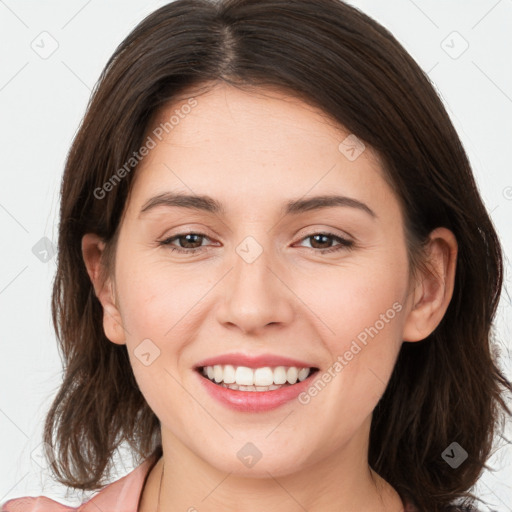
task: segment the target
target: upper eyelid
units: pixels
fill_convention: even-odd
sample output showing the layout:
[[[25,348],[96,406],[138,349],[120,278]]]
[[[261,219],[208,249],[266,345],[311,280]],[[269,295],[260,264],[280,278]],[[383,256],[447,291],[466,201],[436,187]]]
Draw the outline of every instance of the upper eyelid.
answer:
[[[323,227],[318,227],[324,224],[320,222],[318,223],[312,223],[298,230],[294,236],[294,238],[300,236],[300,239],[317,234],[326,233],[332,236],[336,236],[355,243],[358,242],[358,238],[347,231],[338,228],[327,226],[325,223]],[[175,227],[175,229],[181,229],[181,231],[171,235],[159,238],[162,240],[166,240],[173,237],[182,236],[189,234],[199,234],[208,238],[220,240],[222,237],[218,235],[215,231],[210,228],[206,228],[203,226],[195,228],[190,226],[193,226],[196,222],[191,222],[189,225],[188,223]],[[206,231],[213,233],[212,236],[204,232]]]

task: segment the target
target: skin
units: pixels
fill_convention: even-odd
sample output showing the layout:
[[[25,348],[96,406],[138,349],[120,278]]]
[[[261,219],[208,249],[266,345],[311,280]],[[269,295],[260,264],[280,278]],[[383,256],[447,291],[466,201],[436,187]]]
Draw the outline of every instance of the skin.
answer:
[[[83,257],[104,312],[104,330],[110,342],[127,345],[133,370],[142,393],[162,424],[163,458],[153,467],[142,495],[141,512],[156,512],[162,462],[166,462],[159,510],[243,511],[400,511],[404,509],[397,492],[368,466],[369,429],[373,410],[384,391],[402,343],[422,340],[438,326],[452,296],[457,245],[454,235],[445,228],[437,228],[430,236],[430,262],[437,275],[423,274],[413,281],[409,277],[402,215],[396,196],[384,179],[378,157],[369,147],[353,162],[337,148],[349,133],[307,104],[271,89],[248,93],[227,85],[219,85],[207,93],[196,97],[198,104],[147,155],[136,170],[136,178],[121,221],[114,268],[105,280],[101,278],[103,241],[91,232],[82,238]],[[236,412],[213,400],[199,383],[193,368],[201,359],[231,352],[251,354],[270,353],[307,360],[324,373],[366,327],[372,326],[397,301],[402,308],[306,406],[296,400],[264,413]],[[147,199],[167,191],[209,195],[222,203],[226,213],[218,214],[161,205],[138,216]],[[336,193],[363,201],[376,213],[376,218],[352,207],[329,207],[286,216],[280,210],[286,200]],[[204,247],[196,254],[178,254],[157,242],[180,233],[203,233],[206,238],[173,241],[175,247]],[[263,249],[260,257],[248,264],[235,250],[246,236],[252,236]],[[150,338],[161,354],[147,367],[133,353],[142,340]],[[311,237],[326,230],[356,243],[353,248],[322,254],[322,249],[340,245],[334,237],[316,241]],[[263,454],[251,469],[242,464],[236,454],[249,441]],[[153,125],[166,120],[183,102],[164,108]]]

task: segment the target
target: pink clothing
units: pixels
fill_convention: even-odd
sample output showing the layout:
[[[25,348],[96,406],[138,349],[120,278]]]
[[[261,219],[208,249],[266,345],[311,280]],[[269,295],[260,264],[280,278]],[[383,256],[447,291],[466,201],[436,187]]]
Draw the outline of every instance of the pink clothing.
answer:
[[[139,502],[147,475],[158,459],[150,457],[125,476],[103,487],[97,494],[77,507],[70,507],[43,496],[35,497],[22,497],[9,500],[1,505],[0,512],[137,512]]]

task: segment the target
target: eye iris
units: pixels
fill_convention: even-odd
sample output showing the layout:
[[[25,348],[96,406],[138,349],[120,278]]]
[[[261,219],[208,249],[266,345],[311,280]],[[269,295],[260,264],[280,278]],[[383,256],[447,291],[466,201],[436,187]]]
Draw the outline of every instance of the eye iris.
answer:
[[[319,242],[321,244],[327,244],[328,248],[330,246],[331,238],[330,236],[322,234],[318,234],[316,235],[311,236],[312,241],[311,242],[311,246],[315,248],[325,248],[327,247],[315,247],[315,244],[317,244],[319,238],[324,240]]]
[[[180,246],[186,248],[193,248],[200,247],[201,245],[202,239],[202,235],[194,234],[186,234],[188,235],[181,236],[177,239],[180,241]],[[197,239],[201,239],[199,241],[199,246],[194,246],[194,243],[197,243]],[[186,241],[184,246],[181,242],[185,239]],[[191,242],[190,237],[194,238],[196,240]]]

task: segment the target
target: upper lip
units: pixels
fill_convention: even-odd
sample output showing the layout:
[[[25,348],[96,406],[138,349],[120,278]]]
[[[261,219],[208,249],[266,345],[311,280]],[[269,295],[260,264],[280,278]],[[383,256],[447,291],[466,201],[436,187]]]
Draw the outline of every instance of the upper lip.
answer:
[[[213,357],[203,360],[196,364],[196,369],[208,366],[221,365],[225,365],[242,366],[251,368],[270,367],[282,366],[302,368],[315,368],[315,366],[311,363],[295,359],[272,354],[263,354],[255,356],[252,356],[240,353],[230,353]]]

